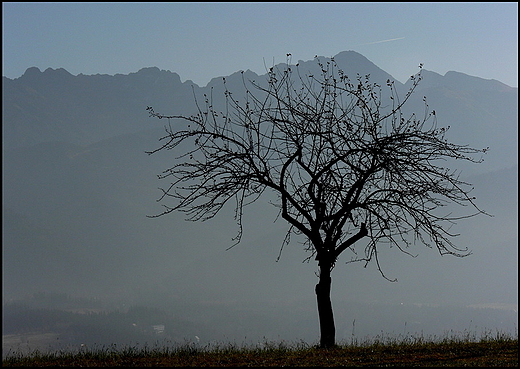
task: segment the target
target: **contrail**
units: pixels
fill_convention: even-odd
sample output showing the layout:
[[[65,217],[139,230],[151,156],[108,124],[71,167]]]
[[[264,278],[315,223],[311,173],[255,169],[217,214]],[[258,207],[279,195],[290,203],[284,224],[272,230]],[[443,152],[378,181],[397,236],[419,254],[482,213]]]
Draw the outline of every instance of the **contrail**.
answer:
[[[384,40],[378,41],[367,43],[362,44],[358,45],[358,46],[374,44],[388,42],[398,40],[404,39],[406,37],[399,37],[401,38],[396,38]]]

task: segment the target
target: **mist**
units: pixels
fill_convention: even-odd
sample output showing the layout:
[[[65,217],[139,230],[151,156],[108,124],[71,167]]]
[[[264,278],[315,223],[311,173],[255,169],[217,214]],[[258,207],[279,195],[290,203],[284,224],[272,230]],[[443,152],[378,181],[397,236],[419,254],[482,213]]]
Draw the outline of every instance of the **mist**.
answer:
[[[168,186],[156,178],[179,152],[166,151],[149,156],[144,152],[157,148],[164,133],[164,121],[148,118],[145,107],[152,106],[164,114],[189,113],[193,106],[193,93],[200,96],[214,86],[214,95],[222,88],[218,77],[204,87],[181,81],[177,74],[150,67],[129,75],[73,76],[64,70],[30,68],[20,79],[3,78],[3,352],[9,349],[75,347],[85,344],[126,344],[162,342],[181,343],[292,341],[318,342],[319,330],[314,287],[318,280],[316,262],[307,258],[300,238],[281,248],[287,227],[270,202],[277,199],[269,192],[245,209],[243,241],[230,249],[238,231],[232,203],[207,222],[187,222],[181,212],[155,218],[146,217],[162,212],[159,187]],[[388,334],[442,335],[451,332],[517,332],[518,278],[518,169],[517,154],[518,90],[501,83],[450,71],[444,76],[428,70],[408,108],[421,112],[423,94],[437,113],[439,125],[451,125],[450,141],[491,149],[483,163],[462,168],[464,179],[473,184],[478,206],[494,217],[482,215],[458,222],[454,227],[456,245],[469,248],[473,254],[464,258],[440,256],[437,250],[418,245],[409,250],[413,257],[393,248],[381,252],[379,259],[382,271],[393,283],[384,278],[374,264],[348,264],[347,252],[341,255],[332,274],[332,296],[338,341]],[[358,53],[346,52],[335,57],[348,74],[370,74],[375,81],[392,77]],[[240,92],[240,72],[226,77],[228,85]],[[247,71],[248,78],[260,80],[267,78]],[[408,84],[398,85],[404,91]]]

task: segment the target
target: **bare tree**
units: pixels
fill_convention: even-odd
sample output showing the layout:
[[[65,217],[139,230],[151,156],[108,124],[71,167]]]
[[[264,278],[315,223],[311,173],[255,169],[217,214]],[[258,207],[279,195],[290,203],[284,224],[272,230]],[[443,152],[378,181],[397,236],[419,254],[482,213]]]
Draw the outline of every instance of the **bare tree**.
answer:
[[[340,254],[347,249],[355,250],[355,243],[364,238],[367,242],[363,251],[349,261],[375,261],[383,276],[378,260],[378,247],[390,243],[404,252],[413,241],[437,248],[440,253],[461,257],[469,254],[468,250],[458,248],[452,243],[449,225],[459,219],[482,213],[469,195],[472,186],[459,179],[458,172],[444,166],[450,158],[479,163],[473,156],[487,151],[448,142],[445,136],[447,129],[437,127],[435,111],[429,108],[424,98],[425,110],[421,117],[414,114],[405,117],[403,108],[421,80],[422,64],[407,93],[400,100],[393,81],[388,80],[384,89],[367,76],[359,76],[353,81],[341,71],[333,59],[323,62],[316,60],[320,72],[315,75],[300,73],[298,65],[292,67],[288,61],[282,68],[271,68],[265,84],[242,78],[245,94],[235,99],[223,80],[225,102],[223,111],[217,111],[212,96],[204,96],[203,104],[196,100],[198,111],[192,116],[158,114],[150,107],[146,108],[152,117],[169,119],[162,145],[150,153],[177,148],[181,151],[173,166],[162,173],[159,178],[172,178],[172,182],[158,201],[171,197],[176,200],[173,206],[166,205],[161,215],[177,210],[186,212],[189,220],[204,220],[214,217],[228,201],[234,201],[239,229],[236,242],[240,242],[244,207],[256,201],[267,188],[278,194],[279,213],[290,225],[282,247],[289,242],[291,234],[304,236],[306,248],[319,264],[319,280],[315,288],[321,334],[320,347],[335,346],[335,326],[330,296],[332,271]],[[438,210],[451,203],[471,207],[474,211],[462,217],[445,216]],[[188,124],[183,129],[178,119]]]

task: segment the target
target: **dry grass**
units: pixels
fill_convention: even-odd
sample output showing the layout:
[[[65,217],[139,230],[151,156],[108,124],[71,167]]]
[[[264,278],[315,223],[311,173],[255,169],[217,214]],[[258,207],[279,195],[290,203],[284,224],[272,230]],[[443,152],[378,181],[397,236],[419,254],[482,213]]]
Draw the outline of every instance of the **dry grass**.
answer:
[[[330,349],[322,349],[302,343],[289,345],[285,343],[266,343],[256,346],[239,346],[235,344],[228,344],[209,347],[198,347],[192,344],[175,347],[147,348],[138,349],[130,347],[119,349],[115,345],[98,349],[74,352],[43,353],[36,351],[29,355],[10,353],[3,361],[3,366],[80,366],[103,367],[115,366],[136,367],[161,366],[167,367],[184,366],[215,367],[242,366],[318,366],[322,367],[339,366],[470,366],[503,366],[514,367],[518,366],[518,338],[498,333],[494,336],[487,335],[478,339],[473,336],[435,338],[427,339],[421,337],[377,338],[360,342],[354,341],[348,344],[342,344]]]

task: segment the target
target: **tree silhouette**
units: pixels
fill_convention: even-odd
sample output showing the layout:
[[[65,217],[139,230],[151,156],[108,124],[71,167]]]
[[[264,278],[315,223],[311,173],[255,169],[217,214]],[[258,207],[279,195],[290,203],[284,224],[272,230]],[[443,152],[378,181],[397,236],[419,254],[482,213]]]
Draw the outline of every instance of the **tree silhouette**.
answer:
[[[289,242],[292,234],[303,236],[306,248],[319,264],[319,280],[315,288],[321,332],[320,347],[335,346],[335,326],[330,296],[332,271],[340,254],[347,249],[355,250],[355,242],[365,239],[364,252],[355,252],[351,261],[375,261],[383,276],[378,260],[378,247],[389,243],[404,252],[413,241],[437,248],[440,253],[461,257],[469,254],[468,250],[458,248],[450,241],[453,236],[447,229],[455,220],[483,213],[469,195],[471,185],[459,179],[458,172],[445,167],[449,159],[481,162],[473,157],[486,151],[448,142],[445,136],[448,128],[437,127],[435,111],[430,110],[424,97],[425,112],[421,118],[414,114],[404,116],[403,108],[421,80],[422,64],[418,73],[412,77],[412,86],[401,100],[392,81],[388,80],[385,87],[371,82],[368,74],[352,80],[339,69],[333,58],[325,62],[316,59],[318,74],[301,73],[298,65],[291,67],[289,61],[280,68],[271,68],[264,83],[242,79],[245,94],[235,99],[223,78],[224,102],[222,111],[218,110],[212,94],[204,96],[204,105],[195,98],[198,111],[192,116],[158,114],[150,107],[146,108],[152,117],[169,119],[162,145],[149,153],[177,148],[180,152],[173,166],[162,173],[159,178],[173,178],[158,202],[170,197],[176,200],[173,206],[163,204],[164,210],[159,216],[178,210],[187,213],[188,220],[204,220],[214,217],[228,201],[235,201],[235,215],[239,228],[235,244],[240,242],[242,234],[242,216],[245,206],[255,202],[267,188],[278,195],[279,215],[290,224],[282,248]],[[459,217],[444,215],[438,210],[451,203],[472,207],[472,213]]]

